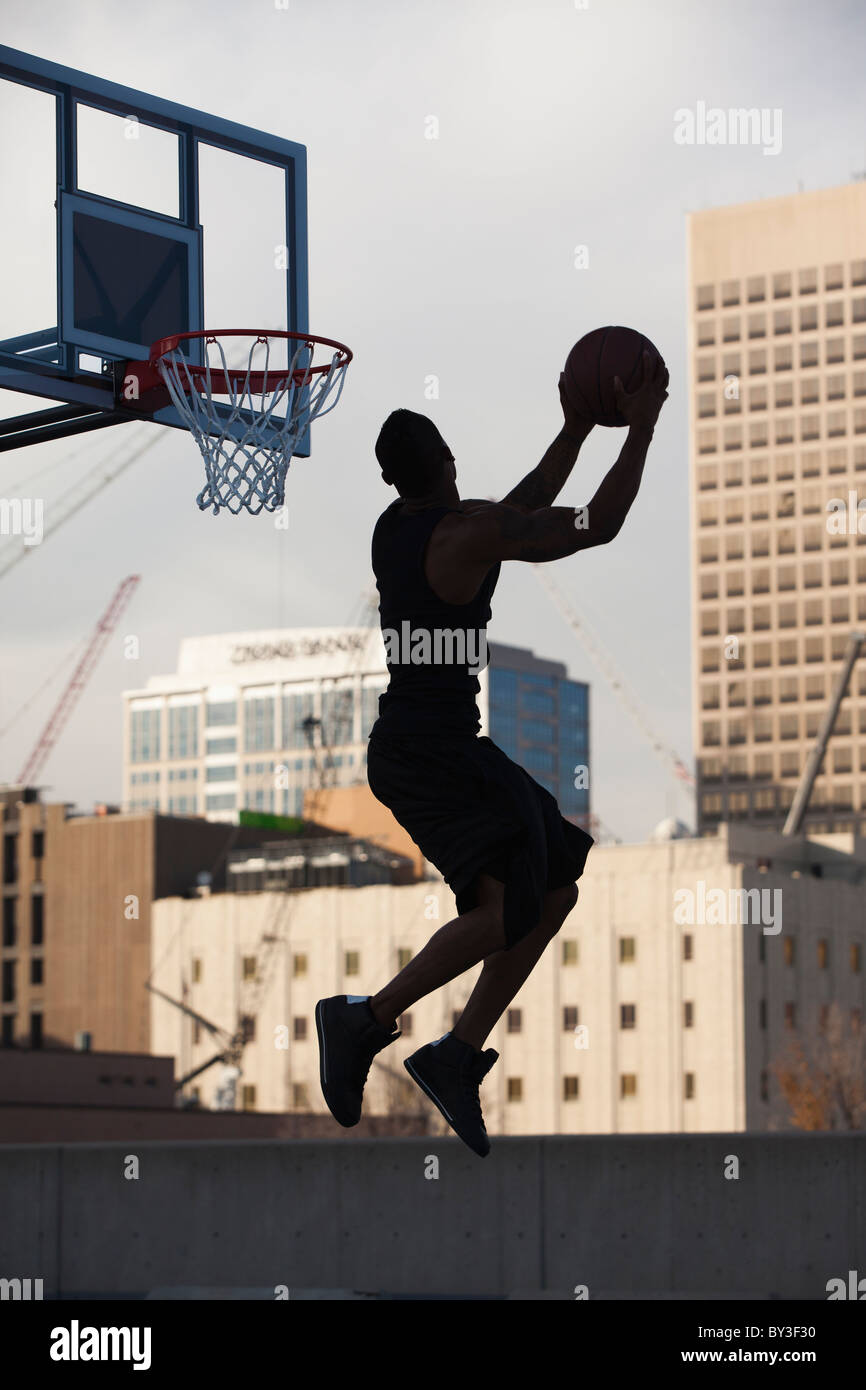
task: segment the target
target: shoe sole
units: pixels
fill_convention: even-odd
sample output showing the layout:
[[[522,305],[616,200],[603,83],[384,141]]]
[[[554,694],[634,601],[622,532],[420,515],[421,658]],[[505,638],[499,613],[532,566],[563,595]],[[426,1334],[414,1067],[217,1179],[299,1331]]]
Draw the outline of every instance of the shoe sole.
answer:
[[[480,1154],[458,1131],[453,1117],[436,1095],[412,1065],[410,1058],[404,1060],[404,1066],[407,1071],[436,1107],[451,1127],[457,1137],[474,1153],[480,1157],[486,1157],[487,1153]]]

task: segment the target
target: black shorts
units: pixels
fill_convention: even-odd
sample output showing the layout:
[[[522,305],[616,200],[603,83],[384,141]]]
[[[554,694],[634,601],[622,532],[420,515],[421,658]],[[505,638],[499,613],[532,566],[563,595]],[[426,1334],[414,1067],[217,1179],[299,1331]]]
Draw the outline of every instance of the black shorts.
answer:
[[[390,810],[428,860],[437,867],[454,893],[460,915],[477,905],[477,877],[485,872],[504,883],[504,927],[507,947],[513,946],[539,924],[545,892],[577,882],[594,839],[562,817],[555,798],[486,736],[389,733],[380,720],[372,732],[368,747],[368,781],[374,796]]]

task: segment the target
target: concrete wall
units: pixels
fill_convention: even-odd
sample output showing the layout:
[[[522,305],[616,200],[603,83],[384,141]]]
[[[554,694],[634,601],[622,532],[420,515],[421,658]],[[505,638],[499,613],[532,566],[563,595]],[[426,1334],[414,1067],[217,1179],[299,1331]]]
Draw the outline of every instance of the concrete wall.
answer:
[[[343,1289],[426,1295],[547,1295],[573,1299],[575,1285],[588,1285],[590,1298],[647,1296],[825,1299],[828,1279],[866,1268],[866,1133],[831,1135],[720,1135],[499,1139],[488,1159],[481,1162],[454,1139],[218,1143],[10,1146],[0,1149],[0,1277],[44,1278],[45,1296],[141,1294],[156,1288],[260,1289]],[[138,1155],[141,1175],[133,1182],[123,1176],[128,1153]],[[728,1155],[739,1156],[740,1177],[726,1181],[724,1170]],[[438,1181],[424,1178],[428,1154],[440,1160]]]

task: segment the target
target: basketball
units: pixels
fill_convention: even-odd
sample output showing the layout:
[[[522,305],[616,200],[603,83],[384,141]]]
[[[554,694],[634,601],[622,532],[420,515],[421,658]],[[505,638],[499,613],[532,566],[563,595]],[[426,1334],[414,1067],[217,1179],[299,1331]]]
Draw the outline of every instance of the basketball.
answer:
[[[644,334],[625,326],[607,326],[595,329],[580,339],[569,352],[564,369],[564,392],[574,409],[597,425],[623,426],[628,422],[616,411],[614,381],[618,376],[626,392],[635,391],[642,380],[642,353],[650,350],[654,363],[662,354]]]

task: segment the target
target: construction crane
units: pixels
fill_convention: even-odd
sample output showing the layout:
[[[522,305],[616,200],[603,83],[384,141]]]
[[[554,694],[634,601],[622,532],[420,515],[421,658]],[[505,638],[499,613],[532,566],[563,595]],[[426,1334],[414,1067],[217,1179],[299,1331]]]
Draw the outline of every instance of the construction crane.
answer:
[[[100,462],[78,482],[51,505],[51,511],[55,519],[44,527],[43,540],[54,533],[74,516],[108,485],[120,476],[146,453],[162,441],[164,432],[156,431],[149,434],[139,447],[117,460],[113,451],[109,458]],[[15,565],[41,547],[35,547],[22,540],[19,545],[6,548],[0,561],[0,578]]]
[[[796,836],[801,830],[811,793],[822,763],[854,665],[866,640],[866,634],[854,630],[850,635],[842,667],[827,710],[804,770],[782,832],[785,836]]]
[[[589,653],[634,722],[647,739],[655,752],[679,781],[692,788],[696,780],[681,758],[653,729],[640,703],[617,670],[599,640],[578,616],[570,602],[542,564],[536,564],[532,567],[567,623]]]
[[[64,728],[100,658],[109,637],[140,581],[139,574],[127,577],[117,588],[107,609],[98,622],[85,652],[72,675],[18,778],[18,785],[32,784]]]

